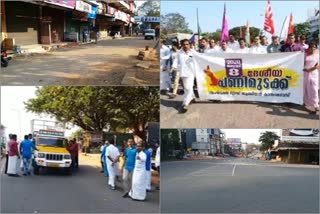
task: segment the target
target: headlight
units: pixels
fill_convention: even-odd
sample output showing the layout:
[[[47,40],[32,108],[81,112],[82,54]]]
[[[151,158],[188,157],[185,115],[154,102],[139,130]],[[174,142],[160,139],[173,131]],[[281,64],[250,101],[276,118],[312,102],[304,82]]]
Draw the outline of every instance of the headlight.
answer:
[[[38,158],[44,158],[45,156],[45,154],[43,153],[38,153]]]
[[[71,159],[71,156],[69,155],[64,155],[64,159]]]

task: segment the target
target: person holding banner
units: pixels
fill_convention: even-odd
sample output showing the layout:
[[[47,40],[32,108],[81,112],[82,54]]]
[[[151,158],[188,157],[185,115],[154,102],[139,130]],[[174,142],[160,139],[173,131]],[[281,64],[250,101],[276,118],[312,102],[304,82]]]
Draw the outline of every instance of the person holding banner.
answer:
[[[266,36],[261,36],[261,47],[265,49],[265,53],[267,53],[268,41]]]
[[[235,53],[249,53],[249,49],[250,48],[246,47],[245,40],[242,38],[241,37],[238,41],[240,46],[239,45],[239,49],[236,50]]]
[[[202,53],[207,53],[210,49],[208,42],[208,39],[204,37],[202,39],[201,37],[200,44],[199,52]]]
[[[319,85],[319,52],[317,51],[317,47],[316,43],[310,43],[305,55],[304,66],[304,100],[305,108],[310,111],[314,114],[318,111],[319,111],[319,97],[318,93]]]
[[[257,54],[262,54],[267,53],[267,49],[260,44],[260,39],[258,35],[257,37],[255,37],[253,46],[250,49],[250,53]]]
[[[239,43],[236,41],[234,36],[232,35],[229,36],[229,40],[228,44],[229,48],[233,50],[234,51],[238,50],[239,48]]]
[[[287,44],[284,44],[281,48],[281,52],[295,52],[300,51],[304,52],[304,51],[303,47],[299,44],[295,43],[295,35],[293,34],[289,34],[288,36],[288,40]]]
[[[209,43],[210,51],[208,52],[215,52],[219,51],[220,48],[216,43],[214,39],[210,39]]]
[[[279,42],[279,37],[275,35],[276,36],[272,36],[272,42],[269,46],[268,44],[267,51],[269,53],[276,53],[280,52],[281,46],[281,44]]]
[[[219,52],[228,53],[233,53],[234,51],[230,48],[228,47],[228,43],[226,41],[222,41],[221,43],[221,47],[219,51]]]
[[[195,72],[193,62],[193,58],[192,58],[195,52],[194,50],[190,48],[190,42],[187,38],[181,41],[182,46],[181,50],[178,53],[177,57],[174,61],[172,67],[176,69],[180,73],[180,77],[182,80],[184,88],[184,95],[182,107],[182,111],[185,113],[188,109],[188,107],[192,100],[194,100],[195,96],[193,90],[194,81],[195,77]]]

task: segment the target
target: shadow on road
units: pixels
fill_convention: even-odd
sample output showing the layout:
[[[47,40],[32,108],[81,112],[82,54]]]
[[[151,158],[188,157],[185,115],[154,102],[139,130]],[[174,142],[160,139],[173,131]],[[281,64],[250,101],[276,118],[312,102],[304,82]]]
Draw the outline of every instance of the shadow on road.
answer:
[[[262,107],[267,109],[265,114],[274,115],[285,117],[298,117],[302,118],[315,120],[319,120],[319,115],[311,114],[308,113],[310,112],[306,110],[303,106],[295,104],[288,104],[290,105],[284,104],[280,104],[275,105],[263,103],[259,103],[258,106]],[[296,110],[298,111],[293,111]],[[301,112],[296,112],[299,111]]]

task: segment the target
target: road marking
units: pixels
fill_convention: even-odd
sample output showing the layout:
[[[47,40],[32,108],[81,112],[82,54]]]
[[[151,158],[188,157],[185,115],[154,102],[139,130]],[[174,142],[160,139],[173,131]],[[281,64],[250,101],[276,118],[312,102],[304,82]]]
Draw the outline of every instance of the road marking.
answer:
[[[232,176],[234,176],[235,168],[236,168],[236,164],[235,164],[233,169]]]

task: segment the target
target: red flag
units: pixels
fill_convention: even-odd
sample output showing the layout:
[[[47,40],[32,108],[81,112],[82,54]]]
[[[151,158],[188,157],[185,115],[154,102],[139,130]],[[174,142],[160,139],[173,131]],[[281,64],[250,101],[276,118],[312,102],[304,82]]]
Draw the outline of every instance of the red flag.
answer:
[[[274,25],[272,13],[271,9],[270,0],[268,0],[265,14],[264,29],[267,32],[273,35],[275,30],[274,29]]]
[[[294,32],[293,17],[291,12],[290,16],[288,30],[288,35],[292,33],[294,33]]]

